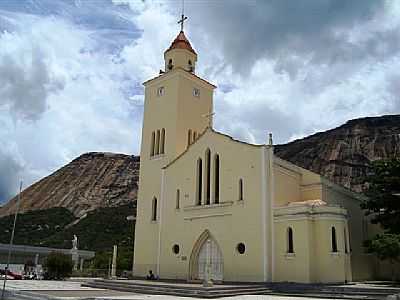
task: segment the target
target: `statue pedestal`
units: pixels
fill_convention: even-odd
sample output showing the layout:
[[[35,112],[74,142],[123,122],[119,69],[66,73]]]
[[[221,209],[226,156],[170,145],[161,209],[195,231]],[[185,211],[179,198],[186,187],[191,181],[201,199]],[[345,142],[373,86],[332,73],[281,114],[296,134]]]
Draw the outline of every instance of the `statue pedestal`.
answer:
[[[79,262],[79,257],[78,250],[76,249],[71,249],[71,256],[73,264],[73,270],[76,271],[78,270]]]

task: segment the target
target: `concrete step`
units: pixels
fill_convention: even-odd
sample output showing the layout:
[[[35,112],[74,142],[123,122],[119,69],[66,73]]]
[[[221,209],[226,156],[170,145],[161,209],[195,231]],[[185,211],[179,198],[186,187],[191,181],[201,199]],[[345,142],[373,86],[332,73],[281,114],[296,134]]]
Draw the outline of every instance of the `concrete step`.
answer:
[[[398,290],[389,288],[383,289],[349,287],[321,286],[313,286],[290,284],[261,284],[215,285],[209,289],[201,286],[155,282],[148,283],[120,281],[114,280],[95,280],[95,281],[83,284],[83,286],[115,290],[145,294],[166,295],[209,298],[216,298],[243,295],[257,295],[266,294],[286,296],[299,296],[315,298],[352,299],[384,300],[388,296],[396,293]]]
[[[286,294],[301,295],[305,294],[310,295],[314,294],[323,296],[324,295],[332,296],[333,295],[343,297],[343,296],[350,297],[370,299],[385,299],[389,295],[396,293],[392,291],[365,290],[361,289],[357,290],[340,290],[320,289],[322,290],[314,289],[311,290],[307,289],[291,289],[285,290],[281,289],[275,290],[277,289],[272,289],[273,293],[282,294]]]
[[[240,288],[241,289],[270,288],[264,284],[246,284],[226,285],[214,284],[214,286],[210,288],[206,288],[200,285],[195,286],[188,284],[183,284],[163,283],[156,281],[149,281],[149,283],[145,283],[119,280],[112,280],[102,279],[100,280],[98,279],[91,282],[98,283],[115,284],[120,285],[124,285],[132,286],[132,285],[144,287],[149,287],[170,288],[176,290],[196,290],[201,289],[224,290],[229,290],[233,288],[236,289]]]
[[[94,282],[86,283],[81,286],[101,288],[145,294],[168,295],[179,296],[209,298],[215,298],[242,295],[265,294],[271,291],[268,288],[260,286],[232,287],[216,287],[210,288],[187,286],[161,285],[160,284],[156,285],[130,283],[113,281],[96,281]]]
[[[287,291],[292,292],[302,291],[302,292],[306,291],[311,293],[315,291],[319,292],[338,293],[361,294],[382,295],[386,295],[395,294],[400,292],[399,288],[394,288],[388,287],[384,288],[362,287],[358,287],[354,285],[343,286],[327,285],[313,285],[299,284],[277,283],[267,284],[272,290],[277,291]]]

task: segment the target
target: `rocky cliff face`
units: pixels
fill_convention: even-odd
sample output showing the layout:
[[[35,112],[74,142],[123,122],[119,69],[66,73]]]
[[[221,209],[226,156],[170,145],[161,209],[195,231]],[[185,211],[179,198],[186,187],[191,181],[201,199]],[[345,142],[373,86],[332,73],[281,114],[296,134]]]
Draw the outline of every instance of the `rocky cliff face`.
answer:
[[[21,196],[20,212],[47,209],[53,207],[64,207],[71,211],[74,215],[79,217],[87,212],[99,207],[109,207],[122,205],[136,200],[138,185],[140,160],[138,156],[132,156],[120,154],[106,153],[88,153],[80,156],[65,166],[24,190]],[[13,198],[4,206],[0,210],[0,215],[4,215],[13,214],[15,210],[16,198]]]
[[[275,150],[276,155],[297,165],[323,175],[334,182],[358,192],[362,191],[364,186],[363,179],[367,172],[371,162],[375,160],[396,157],[400,157],[400,115],[385,116],[352,120],[337,128],[323,132],[283,145],[276,145]],[[37,210],[55,207],[65,207],[79,217],[87,212],[100,207],[118,206],[132,201],[136,201],[139,175],[139,157],[120,154],[104,153],[88,153],[80,156],[59,170],[29,187],[22,194],[22,200],[21,211]],[[0,215],[12,214],[15,210],[15,198],[0,209]]]
[[[400,157],[400,115],[390,115],[379,117],[371,117],[352,120],[337,128],[328,131],[315,134],[300,140],[297,140],[287,144],[275,146],[275,151],[276,155],[297,165],[320,174],[332,181],[338,184],[357,192],[361,192],[365,185],[363,178],[367,173],[371,162],[375,160]]]

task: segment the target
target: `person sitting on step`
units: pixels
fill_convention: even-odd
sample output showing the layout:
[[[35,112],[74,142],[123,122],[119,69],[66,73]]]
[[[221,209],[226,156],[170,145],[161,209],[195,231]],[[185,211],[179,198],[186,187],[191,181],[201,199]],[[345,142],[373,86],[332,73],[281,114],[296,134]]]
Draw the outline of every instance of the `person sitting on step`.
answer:
[[[149,270],[149,273],[146,277],[147,280],[155,280],[155,276],[152,270]]]

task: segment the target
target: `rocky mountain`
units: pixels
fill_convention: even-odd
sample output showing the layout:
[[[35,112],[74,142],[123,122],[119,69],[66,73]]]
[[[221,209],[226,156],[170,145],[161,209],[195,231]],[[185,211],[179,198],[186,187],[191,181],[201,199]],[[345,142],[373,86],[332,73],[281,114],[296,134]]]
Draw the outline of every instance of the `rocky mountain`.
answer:
[[[98,153],[94,152],[84,154],[75,159],[70,163],[24,190],[21,195],[20,213],[33,210],[41,210],[56,207],[65,207],[77,217],[83,216],[87,212],[100,207],[111,207],[118,206],[132,202],[136,200],[138,185],[140,160],[138,156],[131,156],[122,154],[104,153]],[[0,209],[0,215],[7,215],[12,214],[15,210],[16,198],[13,198]]]
[[[299,140],[296,140],[287,144],[275,146],[275,151],[276,155],[297,165],[313,171],[322,175],[336,183],[357,192],[361,192],[365,186],[363,178],[367,174],[371,162],[376,160],[389,158],[400,157],[400,115],[389,115],[378,117],[369,117],[351,120],[341,126],[334,129],[318,133]]]
[[[312,135],[308,137],[275,147],[276,155],[297,165],[311,170],[324,176],[336,183],[361,193],[364,186],[363,177],[367,174],[371,161],[388,158],[400,157],[400,114],[387,116],[364,118],[352,120],[341,126],[334,129]],[[102,207],[113,207],[136,201],[138,185],[140,157],[120,154],[104,153],[88,153],[80,156],[67,165],[24,190],[22,194],[21,211],[40,210],[56,207],[65,207],[77,217],[85,216],[86,212]],[[0,209],[0,215],[11,215],[15,210],[15,198]]]

